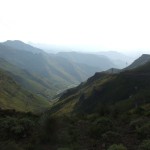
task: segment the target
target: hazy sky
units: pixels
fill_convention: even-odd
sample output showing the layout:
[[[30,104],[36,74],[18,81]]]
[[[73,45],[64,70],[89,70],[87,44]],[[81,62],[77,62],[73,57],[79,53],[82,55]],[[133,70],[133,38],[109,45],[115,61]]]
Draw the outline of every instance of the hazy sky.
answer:
[[[26,42],[28,41],[51,44],[56,45],[84,47],[94,47],[98,48],[102,50],[108,49],[113,50],[131,50],[150,49],[150,0],[0,0],[0,42],[9,39],[17,39],[22,40]]]

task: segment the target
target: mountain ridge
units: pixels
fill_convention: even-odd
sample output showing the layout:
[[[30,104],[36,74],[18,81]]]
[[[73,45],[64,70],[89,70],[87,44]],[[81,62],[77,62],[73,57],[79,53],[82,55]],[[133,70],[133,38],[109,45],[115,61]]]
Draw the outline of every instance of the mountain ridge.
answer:
[[[16,48],[8,46],[7,42],[7,46],[1,43],[0,46],[0,57],[4,59],[10,63],[16,66],[21,69],[26,70],[30,73],[36,75],[38,75],[42,80],[42,78],[46,81],[48,82],[52,89],[57,89],[54,91],[58,91],[62,89],[65,89],[72,84],[77,84],[85,80],[90,76],[96,71],[96,68],[94,68],[81,64],[73,63],[70,61],[64,58],[53,55],[50,55],[44,52],[40,53],[34,53],[27,51],[23,49],[19,50]],[[51,97],[57,93],[53,92]],[[11,43],[13,42],[12,40]]]
[[[95,73],[95,75],[91,77],[85,82],[81,84],[75,88],[70,89],[60,97],[59,101],[53,106],[51,111],[55,114],[62,115],[62,114],[77,113],[93,113],[97,111],[101,108],[102,105],[109,104],[110,106],[121,102],[128,103],[129,107],[129,108],[141,103],[149,102],[149,96],[150,96],[148,91],[150,87],[148,83],[150,83],[149,76],[150,78],[150,62],[149,60],[146,64],[137,66],[136,68],[128,70],[123,70],[122,72],[118,73],[111,73],[103,72]],[[135,98],[140,96],[140,99]],[[145,98],[145,99],[146,100],[142,101],[141,100]]]

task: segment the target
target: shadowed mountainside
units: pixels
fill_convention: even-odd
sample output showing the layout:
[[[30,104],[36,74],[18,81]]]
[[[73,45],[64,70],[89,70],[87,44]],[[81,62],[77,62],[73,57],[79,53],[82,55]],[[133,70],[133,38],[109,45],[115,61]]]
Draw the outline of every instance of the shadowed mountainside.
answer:
[[[135,69],[123,71],[119,73],[111,73],[103,72],[97,73],[86,81],[75,88],[74,88],[67,90],[60,98],[60,99],[55,105],[52,110],[54,112],[57,114],[76,113],[93,113],[97,111],[104,105],[119,105],[120,108],[118,108],[123,110],[138,106],[140,104],[149,103],[150,77],[150,62],[147,62],[146,64],[142,66],[139,63],[139,67],[136,67]],[[123,108],[121,105],[123,105],[124,104]]]

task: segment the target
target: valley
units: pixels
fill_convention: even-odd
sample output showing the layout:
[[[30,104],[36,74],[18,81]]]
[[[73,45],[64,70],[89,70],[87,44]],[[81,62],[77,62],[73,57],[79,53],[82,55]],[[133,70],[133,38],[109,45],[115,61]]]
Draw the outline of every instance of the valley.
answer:
[[[49,150],[47,149],[56,150],[149,150],[150,138],[150,81],[150,55],[145,54],[133,61],[130,65],[123,68],[117,67],[116,60],[120,57],[124,62],[123,57],[128,58],[123,55],[116,53],[119,57],[115,59],[100,54],[94,54],[74,52],[60,52],[56,54],[51,54],[46,52],[41,49],[32,46],[21,41],[9,41],[0,43],[0,132],[0,147],[4,150],[35,150]]]

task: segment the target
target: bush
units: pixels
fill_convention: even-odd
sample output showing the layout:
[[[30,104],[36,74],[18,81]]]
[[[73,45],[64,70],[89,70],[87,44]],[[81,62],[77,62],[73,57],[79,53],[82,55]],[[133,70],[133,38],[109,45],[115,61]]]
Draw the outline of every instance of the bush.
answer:
[[[53,142],[55,141],[57,137],[56,133],[58,129],[57,128],[57,119],[54,118],[49,116],[45,116],[47,117],[43,118],[43,120],[41,120],[39,128],[39,133],[38,133],[40,141],[40,142],[45,143]]]
[[[137,107],[139,108],[136,108],[134,113],[138,115],[143,115],[145,111],[145,109],[141,107]]]
[[[126,150],[128,149],[121,144],[117,145],[118,144],[114,144],[112,145],[107,149],[110,150]]]
[[[4,142],[0,143],[0,149],[3,150],[23,150],[23,149],[19,147],[16,143],[9,141],[11,142],[7,141],[9,142]]]
[[[144,140],[140,146],[139,145],[139,150],[150,150],[150,140]]]
[[[109,131],[103,134],[102,135],[102,139],[104,143],[108,142],[106,143],[111,143],[118,142],[116,143],[121,142],[120,139],[121,139],[121,135],[118,133],[111,131]]]
[[[141,127],[145,121],[143,118],[139,118],[130,122],[130,128],[133,130],[135,130]]]
[[[10,138],[17,139],[26,137],[31,134],[33,129],[34,129],[35,122],[34,121],[27,118],[23,118],[19,119],[14,117],[7,117],[5,118],[1,118],[0,121],[1,122],[0,127],[1,138],[10,139]]]
[[[137,131],[139,138],[143,138],[142,139],[146,138],[150,138],[150,122],[147,123],[142,126],[142,127],[137,129]]]
[[[104,117],[97,119],[92,125],[90,129],[90,136],[92,136],[94,138],[99,138],[103,135],[102,134],[108,131],[111,131],[113,128],[113,121],[112,123],[111,119]]]

